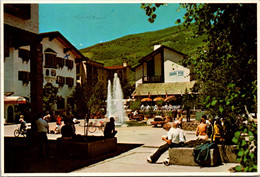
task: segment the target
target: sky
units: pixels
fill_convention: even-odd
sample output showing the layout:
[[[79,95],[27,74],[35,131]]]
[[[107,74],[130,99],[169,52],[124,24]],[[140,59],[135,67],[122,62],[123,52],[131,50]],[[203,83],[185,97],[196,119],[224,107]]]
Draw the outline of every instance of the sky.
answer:
[[[116,4],[100,3],[92,4],[94,3],[82,4],[66,4],[39,4],[39,32],[41,33],[54,31],[58,31],[78,49],[89,47],[99,43],[110,41],[127,35],[159,30],[174,26],[177,19],[182,18],[185,12],[183,8],[179,13],[178,10],[180,5],[178,3],[172,4],[168,4],[164,6],[160,6],[155,12],[157,16],[154,23],[148,22],[148,16],[146,16],[144,9],[140,9],[141,3],[126,3]]]

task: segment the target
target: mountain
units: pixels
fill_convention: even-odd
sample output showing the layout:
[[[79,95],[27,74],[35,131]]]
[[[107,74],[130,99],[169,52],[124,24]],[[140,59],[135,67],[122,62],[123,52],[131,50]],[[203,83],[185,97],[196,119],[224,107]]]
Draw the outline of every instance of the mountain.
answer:
[[[128,64],[132,66],[138,64],[138,60],[145,56],[153,51],[154,45],[164,45],[170,47],[183,53],[191,56],[195,55],[196,48],[204,45],[203,39],[206,37],[192,38],[192,32],[189,30],[181,26],[174,26],[168,28],[156,31],[129,35],[107,42],[94,45],[90,47],[79,50],[83,55],[95,61],[103,63],[107,66],[118,65],[122,65],[123,61],[128,61]]]

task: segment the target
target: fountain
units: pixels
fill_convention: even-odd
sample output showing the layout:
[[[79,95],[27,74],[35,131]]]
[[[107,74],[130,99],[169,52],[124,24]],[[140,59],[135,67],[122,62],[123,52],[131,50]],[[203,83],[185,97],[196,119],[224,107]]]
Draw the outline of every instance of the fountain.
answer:
[[[108,89],[107,96],[107,116],[108,118],[113,117],[115,118],[115,124],[118,125],[122,125],[125,121],[125,114],[123,98],[123,94],[120,82],[120,80],[117,75],[117,73],[115,73],[114,76],[113,85],[111,85],[111,81],[109,79],[108,84],[108,86],[107,91]]]

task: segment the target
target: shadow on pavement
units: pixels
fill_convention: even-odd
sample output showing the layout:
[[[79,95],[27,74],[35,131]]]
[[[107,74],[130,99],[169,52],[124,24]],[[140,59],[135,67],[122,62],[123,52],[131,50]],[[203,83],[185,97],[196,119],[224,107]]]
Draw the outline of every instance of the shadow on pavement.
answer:
[[[5,153],[4,161],[4,165],[5,173],[65,173],[73,171],[96,163],[119,155],[130,150],[141,146],[143,144],[117,144],[117,149],[115,152],[107,154],[102,156],[89,159],[78,157],[62,157],[58,156],[56,150],[55,145],[56,141],[53,141],[49,144],[54,144],[50,146],[50,157],[39,157],[28,145],[26,138],[5,138],[4,147],[4,155]]]

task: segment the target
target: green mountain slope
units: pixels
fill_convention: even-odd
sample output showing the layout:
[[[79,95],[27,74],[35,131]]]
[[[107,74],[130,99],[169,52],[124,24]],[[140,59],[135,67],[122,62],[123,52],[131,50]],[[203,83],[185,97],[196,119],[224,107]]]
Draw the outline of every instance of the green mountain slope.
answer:
[[[153,47],[158,44],[167,46],[179,51],[185,54],[190,55],[194,55],[196,51],[197,47],[204,45],[203,41],[203,37],[197,38],[191,38],[191,31],[179,26],[175,26],[160,30],[151,32],[147,32],[138,34],[128,35],[109,42],[102,43],[86,48],[80,50],[81,53],[92,60],[103,63],[107,66],[118,65],[122,65],[123,61],[128,61],[128,64],[133,66],[137,64],[139,59],[140,59],[148,54],[153,51]]]

